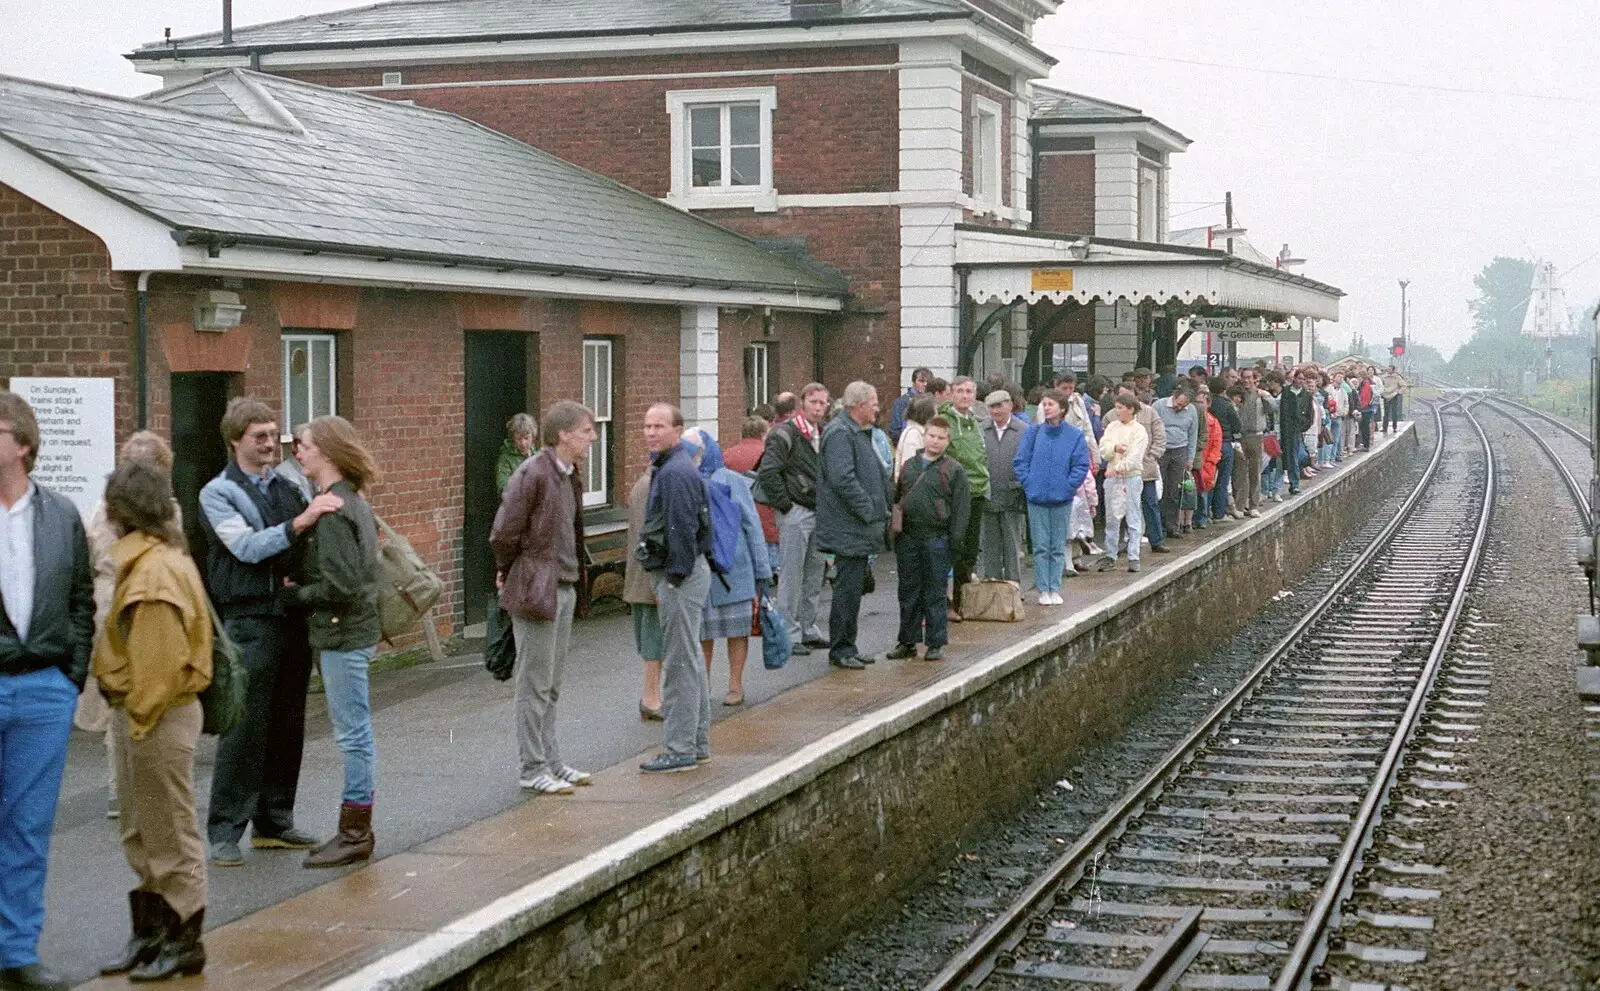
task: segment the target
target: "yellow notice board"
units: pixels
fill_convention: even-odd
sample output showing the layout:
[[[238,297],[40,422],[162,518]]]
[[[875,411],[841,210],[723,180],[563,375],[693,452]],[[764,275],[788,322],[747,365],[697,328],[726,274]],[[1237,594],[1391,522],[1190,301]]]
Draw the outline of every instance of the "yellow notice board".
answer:
[[[1073,291],[1073,269],[1034,269],[1031,273],[1031,287],[1033,291]]]

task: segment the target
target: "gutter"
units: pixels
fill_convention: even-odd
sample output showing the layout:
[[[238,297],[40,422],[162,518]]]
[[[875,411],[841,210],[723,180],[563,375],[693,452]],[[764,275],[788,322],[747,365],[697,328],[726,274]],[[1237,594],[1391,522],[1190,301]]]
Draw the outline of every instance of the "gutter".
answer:
[[[395,260],[414,261],[446,267],[469,267],[501,272],[528,272],[557,277],[574,276],[601,281],[620,280],[649,285],[664,285],[682,288],[706,288],[800,294],[843,299],[848,293],[847,287],[831,287],[812,284],[762,282],[743,280],[700,280],[642,272],[623,272],[579,266],[565,266],[498,258],[451,255],[404,249],[373,248],[301,239],[227,233],[197,228],[180,228],[172,232],[173,239],[181,246],[202,246],[210,257],[218,258],[224,249],[243,245],[300,252],[308,255],[329,254],[385,261]]]
[[[140,271],[137,283],[137,331],[136,354],[137,404],[137,430],[148,430],[148,316],[149,300],[148,287],[152,271]]]

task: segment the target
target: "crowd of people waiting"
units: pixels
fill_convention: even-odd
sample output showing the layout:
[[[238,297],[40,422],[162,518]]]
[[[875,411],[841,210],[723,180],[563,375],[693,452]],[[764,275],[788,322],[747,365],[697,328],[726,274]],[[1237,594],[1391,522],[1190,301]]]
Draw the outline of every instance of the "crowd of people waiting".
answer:
[[[138,885],[128,894],[132,933],[124,953],[102,969],[142,982],[201,972],[207,867],[240,865],[246,826],[255,850],[305,850],[304,867],[356,864],[372,856],[376,761],[367,676],[378,642],[378,524],[365,496],[379,472],[352,424],[328,415],[294,429],[292,457],[281,461],[277,413],[255,398],[232,400],[220,428],[233,457],[200,494],[205,580],[191,558],[171,486],[172,449],[157,434],[141,431],[128,439],[87,528],[69,500],[30,481],[40,439],[35,415],[22,398],[0,390],[0,838],[0,990],[65,988],[37,959],[50,837],[72,723],[106,731],[113,816]],[[853,381],[836,402],[814,382],[751,413],[728,451],[666,402],[650,406],[641,425],[651,464],[630,490],[625,596],[645,674],[640,717],[663,722],[663,751],[640,766],[647,773],[690,771],[709,759],[713,646],[724,640],[730,668],[725,705],[743,704],[743,672],[758,605],[772,596],[796,655],[826,649],[831,665],[859,672],[877,659],[857,646],[859,610],[879,554],[896,554],[900,624],[888,659],[940,660],[967,584],[983,578],[1021,583],[1023,541],[1031,547],[1039,605],[1061,604],[1062,581],[1092,570],[1139,569],[1142,543],[1158,555],[1194,529],[1248,516],[1370,444],[1374,424],[1397,430],[1406,384],[1394,367],[1341,372],[1258,365],[1219,372],[1134,369],[1117,381],[1064,374],[1027,392],[997,376],[949,382],[920,367],[882,425],[875,387]],[[539,794],[568,794],[592,778],[560,759],[555,713],[585,566],[580,467],[596,435],[593,412],[566,400],[547,410],[542,429],[528,413],[513,417],[496,474],[503,498],[491,532],[498,600],[515,638],[514,714],[521,787]],[[294,826],[307,688],[315,660],[345,771],[337,834],[323,841]],[[199,834],[193,772],[217,614],[248,675],[242,717],[219,737],[204,838]],[[819,605],[829,569],[833,588],[825,635]]]

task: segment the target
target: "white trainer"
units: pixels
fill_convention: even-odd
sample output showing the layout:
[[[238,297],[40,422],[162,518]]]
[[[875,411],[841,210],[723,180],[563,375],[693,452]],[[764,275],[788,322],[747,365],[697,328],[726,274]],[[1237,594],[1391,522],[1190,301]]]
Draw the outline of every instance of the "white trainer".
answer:
[[[553,773],[554,777],[568,784],[581,787],[592,785],[593,781],[591,775],[566,765],[562,765]]]
[[[552,795],[569,795],[575,793],[572,785],[547,773],[540,773],[529,777],[520,778],[519,784],[522,789]]]

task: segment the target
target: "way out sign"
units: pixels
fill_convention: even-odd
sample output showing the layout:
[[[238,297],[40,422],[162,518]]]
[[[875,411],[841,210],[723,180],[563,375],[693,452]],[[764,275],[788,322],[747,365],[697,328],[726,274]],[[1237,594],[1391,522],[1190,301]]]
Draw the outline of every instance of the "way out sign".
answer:
[[[115,468],[115,419],[114,380],[110,378],[55,378],[11,377],[9,388],[31,405],[39,426],[40,442],[31,476],[35,483],[68,497],[86,520],[103,495],[108,474]]]

